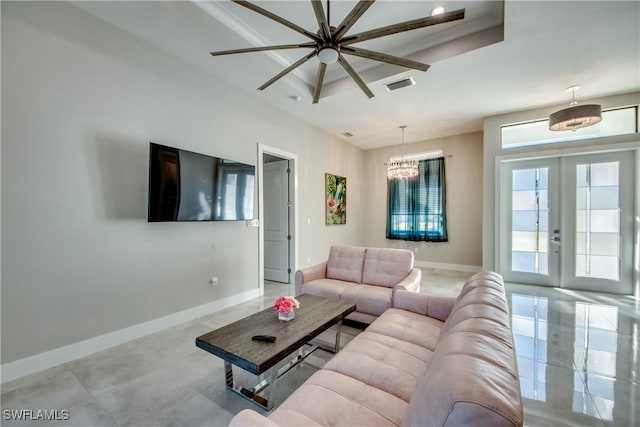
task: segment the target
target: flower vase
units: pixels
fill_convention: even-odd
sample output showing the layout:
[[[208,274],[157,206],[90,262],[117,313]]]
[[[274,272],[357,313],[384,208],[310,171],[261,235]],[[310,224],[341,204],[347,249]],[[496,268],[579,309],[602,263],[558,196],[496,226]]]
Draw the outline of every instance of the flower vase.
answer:
[[[290,310],[292,311],[285,313],[282,312],[278,312],[278,318],[279,320],[288,321],[293,320],[295,316],[295,314],[294,310]]]

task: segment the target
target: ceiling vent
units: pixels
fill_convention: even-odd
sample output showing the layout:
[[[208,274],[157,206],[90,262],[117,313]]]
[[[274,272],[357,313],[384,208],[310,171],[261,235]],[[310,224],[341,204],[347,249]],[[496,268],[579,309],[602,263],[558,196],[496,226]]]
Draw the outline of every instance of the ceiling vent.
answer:
[[[406,78],[395,82],[389,83],[384,85],[388,91],[392,91],[409,86],[411,86],[415,85],[415,82],[412,77],[408,77]]]

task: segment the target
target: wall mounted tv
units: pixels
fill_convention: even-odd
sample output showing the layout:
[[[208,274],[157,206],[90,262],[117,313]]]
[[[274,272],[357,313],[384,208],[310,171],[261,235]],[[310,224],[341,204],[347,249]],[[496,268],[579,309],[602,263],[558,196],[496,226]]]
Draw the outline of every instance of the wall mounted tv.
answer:
[[[231,160],[210,156],[154,143],[150,143],[148,207],[148,222],[247,220],[254,218],[254,196],[255,166]]]

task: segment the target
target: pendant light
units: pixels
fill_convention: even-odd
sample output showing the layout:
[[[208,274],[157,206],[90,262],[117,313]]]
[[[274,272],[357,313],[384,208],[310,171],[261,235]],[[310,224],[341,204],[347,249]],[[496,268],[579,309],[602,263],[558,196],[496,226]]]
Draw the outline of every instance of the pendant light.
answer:
[[[388,179],[404,179],[414,177],[418,175],[419,171],[418,166],[418,162],[415,160],[404,160],[404,135],[407,125],[402,125],[398,127],[402,129],[402,155],[401,160],[392,161],[388,164],[387,171],[387,175]]]
[[[601,106],[596,104],[591,104],[579,105],[575,99],[575,91],[581,88],[578,84],[567,88],[567,92],[572,92],[572,101],[569,107],[551,114],[549,117],[549,130],[556,131],[575,130],[593,125],[598,123],[602,120],[601,113]]]

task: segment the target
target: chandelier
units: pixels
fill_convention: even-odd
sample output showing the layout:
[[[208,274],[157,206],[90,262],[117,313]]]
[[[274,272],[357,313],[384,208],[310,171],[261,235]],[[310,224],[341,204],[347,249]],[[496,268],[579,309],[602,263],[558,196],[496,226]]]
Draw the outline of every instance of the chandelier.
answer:
[[[402,156],[400,160],[391,161],[387,166],[387,175],[388,179],[404,179],[414,177],[418,175],[419,171],[418,166],[418,162],[415,160],[404,160],[404,136],[406,125],[402,125],[398,127],[402,129]]]
[[[575,98],[575,91],[581,88],[578,84],[567,88],[567,92],[572,91],[572,101],[569,107],[553,113],[549,116],[549,130],[554,131],[576,130],[582,128],[597,124],[602,120],[601,113],[601,106],[596,104],[591,104],[579,105]]]

